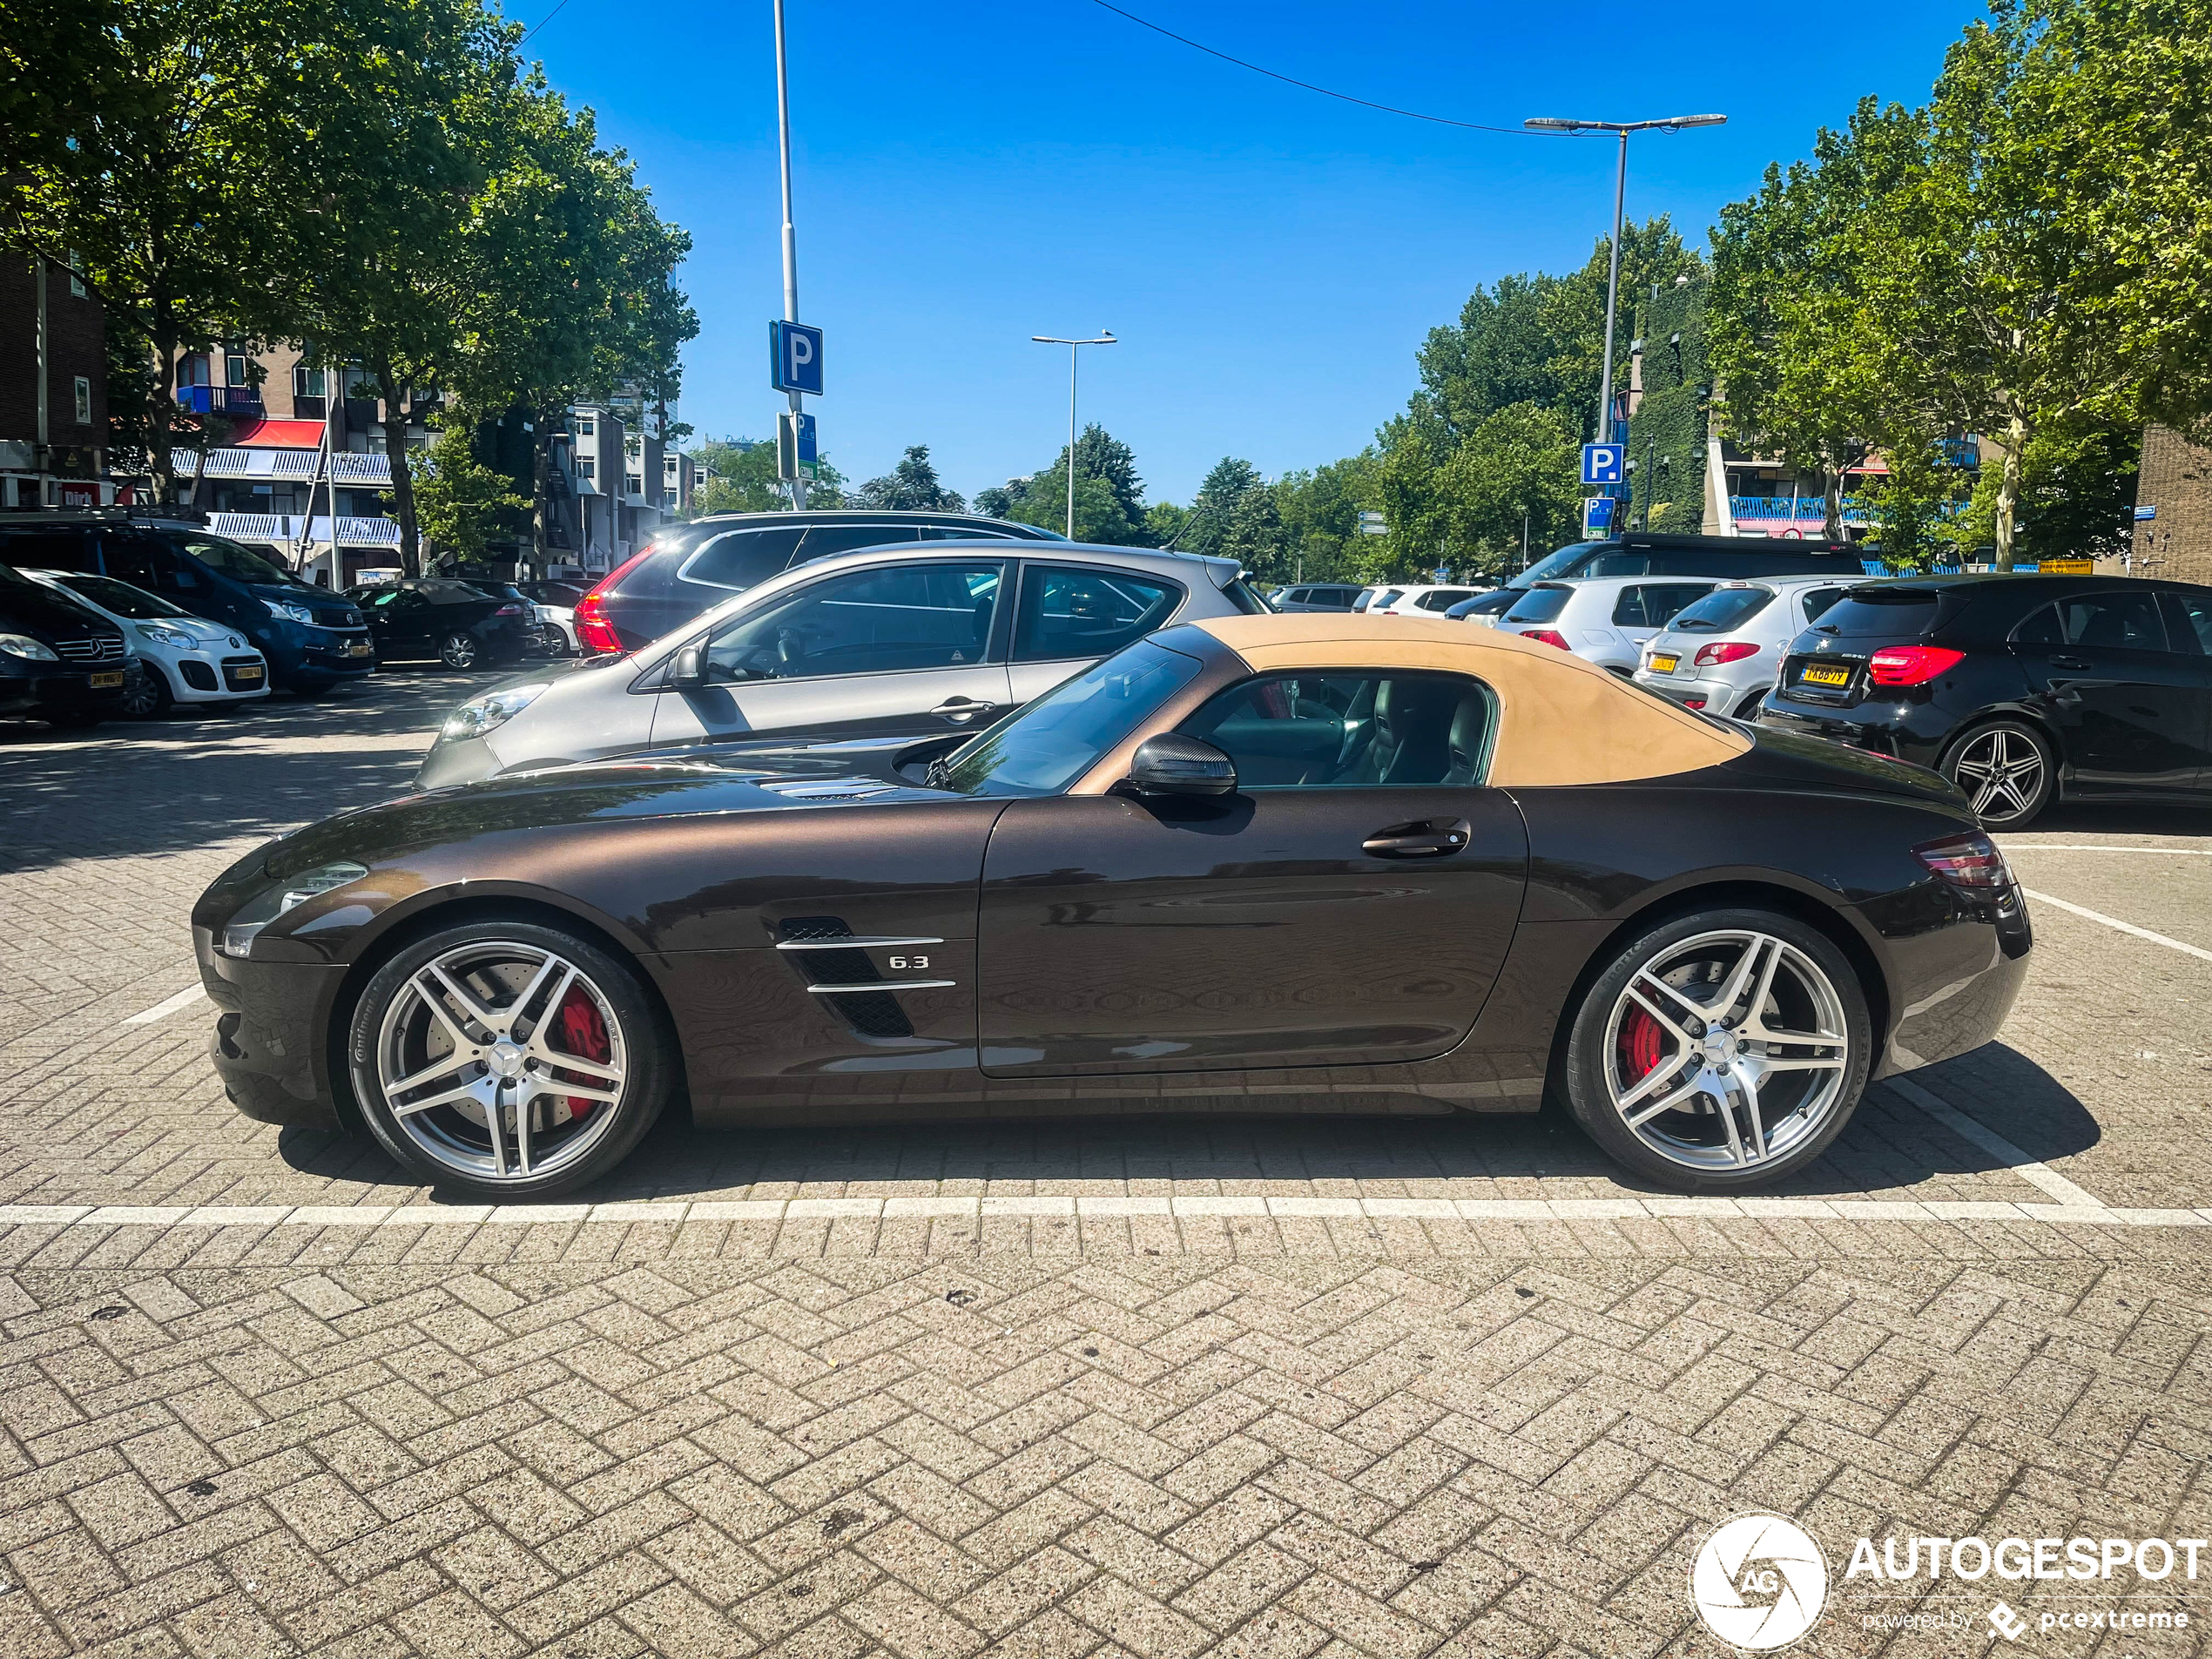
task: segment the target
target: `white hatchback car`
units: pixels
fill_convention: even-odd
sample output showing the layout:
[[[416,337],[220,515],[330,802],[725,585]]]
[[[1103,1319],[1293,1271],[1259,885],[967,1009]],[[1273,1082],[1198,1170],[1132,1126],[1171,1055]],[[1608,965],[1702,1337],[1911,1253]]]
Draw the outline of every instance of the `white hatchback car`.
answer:
[[[1386,605],[1379,601],[1370,606],[1370,614],[1426,615],[1439,616],[1453,605],[1479,596],[1484,590],[1474,586],[1415,585],[1400,589],[1397,597]]]
[[[245,637],[225,624],[193,616],[165,598],[111,577],[65,571],[29,570],[23,573],[59,590],[120,627],[137,671],[127,674],[121,712],[132,719],[158,718],[174,705],[227,705],[269,697],[266,659]]]
[[[1710,593],[1717,579],[1635,576],[1541,582],[1532,586],[1493,624],[1498,631],[1516,633],[1567,650],[1627,678],[1640,664],[1643,646],[1685,607]]]
[[[1756,715],[1776,676],[1790,642],[1835,603],[1851,584],[1826,577],[1773,577],[1721,582],[1710,593],[1679,612],[1648,644],[1634,678],[1637,684],[1695,710],[1748,720]]]

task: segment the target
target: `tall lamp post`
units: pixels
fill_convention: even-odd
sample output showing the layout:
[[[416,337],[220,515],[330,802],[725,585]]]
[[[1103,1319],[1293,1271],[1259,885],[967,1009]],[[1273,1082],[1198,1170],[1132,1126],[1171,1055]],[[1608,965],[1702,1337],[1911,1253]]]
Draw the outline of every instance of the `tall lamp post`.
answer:
[[[774,0],[773,9],[779,134],[782,216],[781,238],[784,320],[793,322],[799,320],[792,172],[790,126],[784,0]],[[806,506],[806,482],[803,476],[794,476],[790,482],[793,509],[803,512]],[[803,395],[796,389],[787,393],[795,429],[798,424],[795,417],[803,410]]]
[[[1528,129],[1570,133],[1602,132],[1618,134],[1619,144],[1605,327],[1602,380],[1594,442],[1609,442],[1613,378],[1613,348],[1617,304],[1629,134],[1642,131],[1675,132],[1684,128],[1718,125],[1728,120],[1724,114],[1708,113],[1625,123],[1564,118],[1532,118],[1523,123]]]
[[[1074,539],[1076,483],[1075,458],[1076,438],[1076,368],[1080,347],[1093,345],[1109,345],[1119,342],[1110,330],[1102,330],[1098,337],[1084,340],[1043,336],[1031,336],[1035,342],[1067,345],[1070,349],[1069,431],[1068,457],[1066,534],[1070,541]]]

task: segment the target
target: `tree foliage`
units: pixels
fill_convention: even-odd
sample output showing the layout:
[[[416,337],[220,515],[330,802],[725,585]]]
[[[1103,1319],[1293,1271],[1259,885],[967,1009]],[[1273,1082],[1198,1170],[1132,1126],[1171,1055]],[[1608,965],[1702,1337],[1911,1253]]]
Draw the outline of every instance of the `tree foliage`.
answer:
[[[942,485],[925,445],[908,446],[892,473],[865,482],[855,493],[854,504],[870,509],[964,512],[968,503],[960,494]]]
[[[421,530],[436,546],[467,558],[479,558],[493,536],[511,537],[527,529],[531,502],[516,490],[512,478],[484,462],[477,453],[478,436],[474,422],[460,409],[448,408],[416,489],[415,505]]]

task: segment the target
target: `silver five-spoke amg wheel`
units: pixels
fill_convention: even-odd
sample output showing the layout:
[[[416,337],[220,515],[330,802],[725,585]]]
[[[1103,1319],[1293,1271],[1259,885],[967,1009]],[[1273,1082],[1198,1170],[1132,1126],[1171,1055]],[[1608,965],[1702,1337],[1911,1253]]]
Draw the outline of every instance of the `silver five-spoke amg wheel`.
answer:
[[[1567,1093],[1576,1116],[1602,1145],[1633,1167],[1674,1186],[1702,1188],[1762,1184],[1818,1157],[1851,1116],[1866,1076],[1870,1038],[1865,1000],[1856,974],[1831,941],[1791,916],[1753,911],[1711,913],[1680,919],[1630,942],[1593,987],[1579,1014],[1569,1046]]]
[[[588,1181],[624,1157],[658,1111],[665,1089],[654,1014],[633,973],[594,946],[548,928],[520,922],[470,925],[435,934],[401,952],[370,981],[354,1012],[349,1055],[354,1094],[377,1137],[414,1170],[434,1182],[508,1196],[555,1192]]]
[[[1967,795],[1973,809],[1984,824],[1992,827],[2020,827],[2033,819],[2048,801],[2054,782],[2052,757],[2045,742],[2025,725],[2006,721],[1973,731],[1948,758],[1943,770]]]

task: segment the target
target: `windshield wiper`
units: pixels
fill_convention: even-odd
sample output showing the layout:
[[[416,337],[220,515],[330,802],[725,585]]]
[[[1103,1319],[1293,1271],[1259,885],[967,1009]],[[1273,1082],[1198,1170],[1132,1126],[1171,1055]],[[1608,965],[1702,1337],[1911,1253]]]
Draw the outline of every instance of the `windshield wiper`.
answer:
[[[939,756],[930,760],[926,770],[922,786],[933,789],[950,789],[950,768],[946,756]]]

